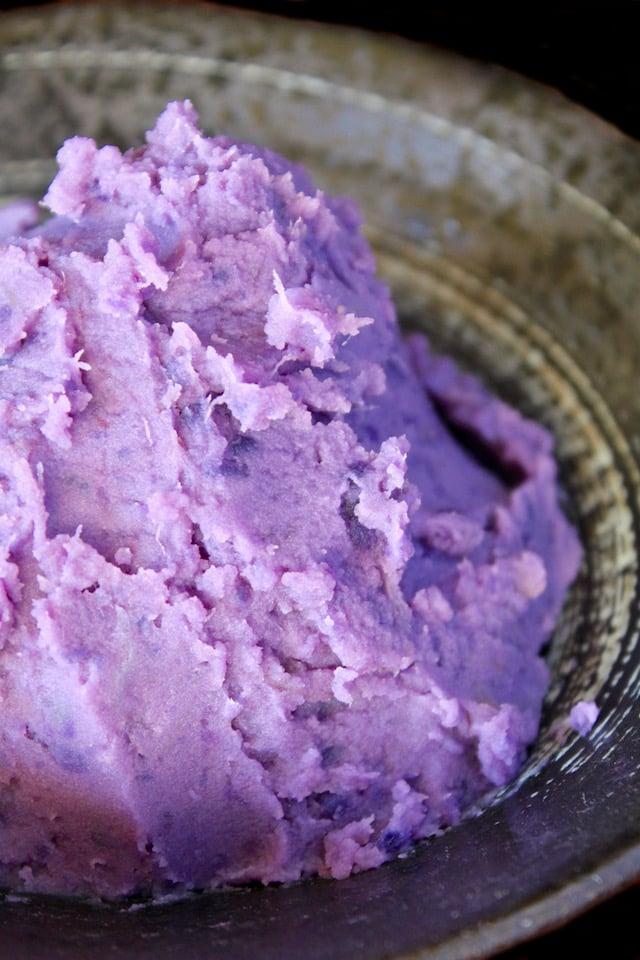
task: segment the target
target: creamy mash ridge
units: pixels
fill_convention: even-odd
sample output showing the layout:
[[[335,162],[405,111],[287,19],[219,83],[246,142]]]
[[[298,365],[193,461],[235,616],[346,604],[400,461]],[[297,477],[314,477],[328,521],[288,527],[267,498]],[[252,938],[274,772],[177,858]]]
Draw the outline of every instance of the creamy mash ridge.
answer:
[[[3,217],[13,235],[0,249],[0,884],[24,891],[105,897],[175,892],[249,881],[290,881],[309,874],[338,878],[378,865],[458,820],[469,804],[516,773],[536,732],[548,673],[541,655],[579,561],[579,542],[559,508],[551,440],[545,431],[506,406],[448,360],[433,356],[424,337],[401,338],[389,292],[377,276],[354,203],[318,192],[304,172],[273,153],[200,132],[192,105],[170,103],[142,145],[125,153],[74,137],[59,150],[59,171],[44,200],[53,216],[37,227],[24,205]]]

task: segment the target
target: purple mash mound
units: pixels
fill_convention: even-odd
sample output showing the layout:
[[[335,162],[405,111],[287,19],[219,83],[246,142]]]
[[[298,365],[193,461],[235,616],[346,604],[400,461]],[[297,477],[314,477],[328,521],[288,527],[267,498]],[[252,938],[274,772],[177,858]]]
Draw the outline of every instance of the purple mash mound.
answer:
[[[496,399],[448,360],[433,358],[423,337],[402,342],[388,291],[377,278],[353,203],[316,192],[305,173],[271,152],[200,134],[189,102],[169,105],[142,147],[127,152],[74,137],[59,152],[60,170],[45,199],[54,216],[38,228],[24,209],[4,219],[27,227],[0,250],[0,885],[16,890],[105,897],[164,894],[246,881],[289,881],[310,874],[339,878],[380,864],[456,821],[484,792],[512,778],[537,730],[548,670],[540,656],[580,559],[576,537],[559,510],[550,436]]]

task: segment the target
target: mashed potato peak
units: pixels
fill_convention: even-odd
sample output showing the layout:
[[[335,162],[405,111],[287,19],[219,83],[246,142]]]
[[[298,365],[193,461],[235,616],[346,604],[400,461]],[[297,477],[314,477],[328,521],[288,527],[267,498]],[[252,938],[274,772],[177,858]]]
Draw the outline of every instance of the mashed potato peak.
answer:
[[[444,359],[433,357],[423,337],[401,340],[388,290],[377,277],[354,203],[318,193],[305,173],[271,152],[199,133],[195,111],[188,102],[169,104],[142,146],[124,153],[83,138],[69,139],[59,151],[59,171],[44,200],[54,216],[0,247],[0,884],[21,890],[108,897],[184,890],[247,881],[289,881],[310,873],[337,878],[378,865],[454,822],[482,793],[514,776],[536,731],[548,676],[541,653],[580,558],[576,538],[558,508],[550,438]],[[29,222],[22,208],[13,225]]]

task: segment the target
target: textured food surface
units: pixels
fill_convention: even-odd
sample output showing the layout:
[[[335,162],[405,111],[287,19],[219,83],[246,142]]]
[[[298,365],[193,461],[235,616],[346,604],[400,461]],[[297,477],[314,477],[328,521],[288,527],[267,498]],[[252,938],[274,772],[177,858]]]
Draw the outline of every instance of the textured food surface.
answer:
[[[142,146],[126,153],[77,137],[65,143],[45,202],[53,215],[38,227],[26,206],[4,215],[5,232],[22,231],[0,250],[0,885],[22,890],[110,897],[178,891],[246,881],[289,881],[311,873],[338,878],[379,864],[456,821],[482,794],[514,776],[537,729],[548,674],[541,654],[579,561],[579,543],[559,508],[550,436],[496,399],[449,360],[433,357],[423,337],[401,338],[388,290],[377,278],[353,202],[317,192],[303,171],[266,150],[200,134],[194,109],[186,102],[169,104]]]

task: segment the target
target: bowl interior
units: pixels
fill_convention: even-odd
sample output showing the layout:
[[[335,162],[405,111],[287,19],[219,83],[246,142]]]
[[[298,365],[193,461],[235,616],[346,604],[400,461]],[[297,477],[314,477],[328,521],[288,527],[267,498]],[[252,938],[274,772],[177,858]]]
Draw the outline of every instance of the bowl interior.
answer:
[[[0,202],[26,195],[41,196],[55,169],[54,153],[64,138],[79,133],[126,147],[140,141],[168,100],[191,98],[206,130],[264,144],[306,164],[321,187],[357,198],[382,272],[392,286],[402,323],[425,331],[437,349],[452,354],[500,394],[553,430],[568,512],[578,527],[585,551],[583,565],[548,653],[553,676],[540,735],[521,775],[474,816],[404,859],[338,884],[313,880],[290,887],[233,891],[151,909],[105,908],[7,897],[0,908],[8,932],[0,956],[82,957],[99,941],[130,957],[211,956],[314,957],[480,957],[540,931],[640,875],[640,735],[636,729],[638,686],[638,437],[640,398],[633,377],[640,365],[640,239],[636,237],[640,148],[555,95],[501,71],[391,39],[191,4],[94,5],[84,3],[23,11],[0,19],[0,111],[4,133],[0,147]],[[601,718],[589,737],[580,738],[566,725],[570,708],[579,699],[597,699]]]

